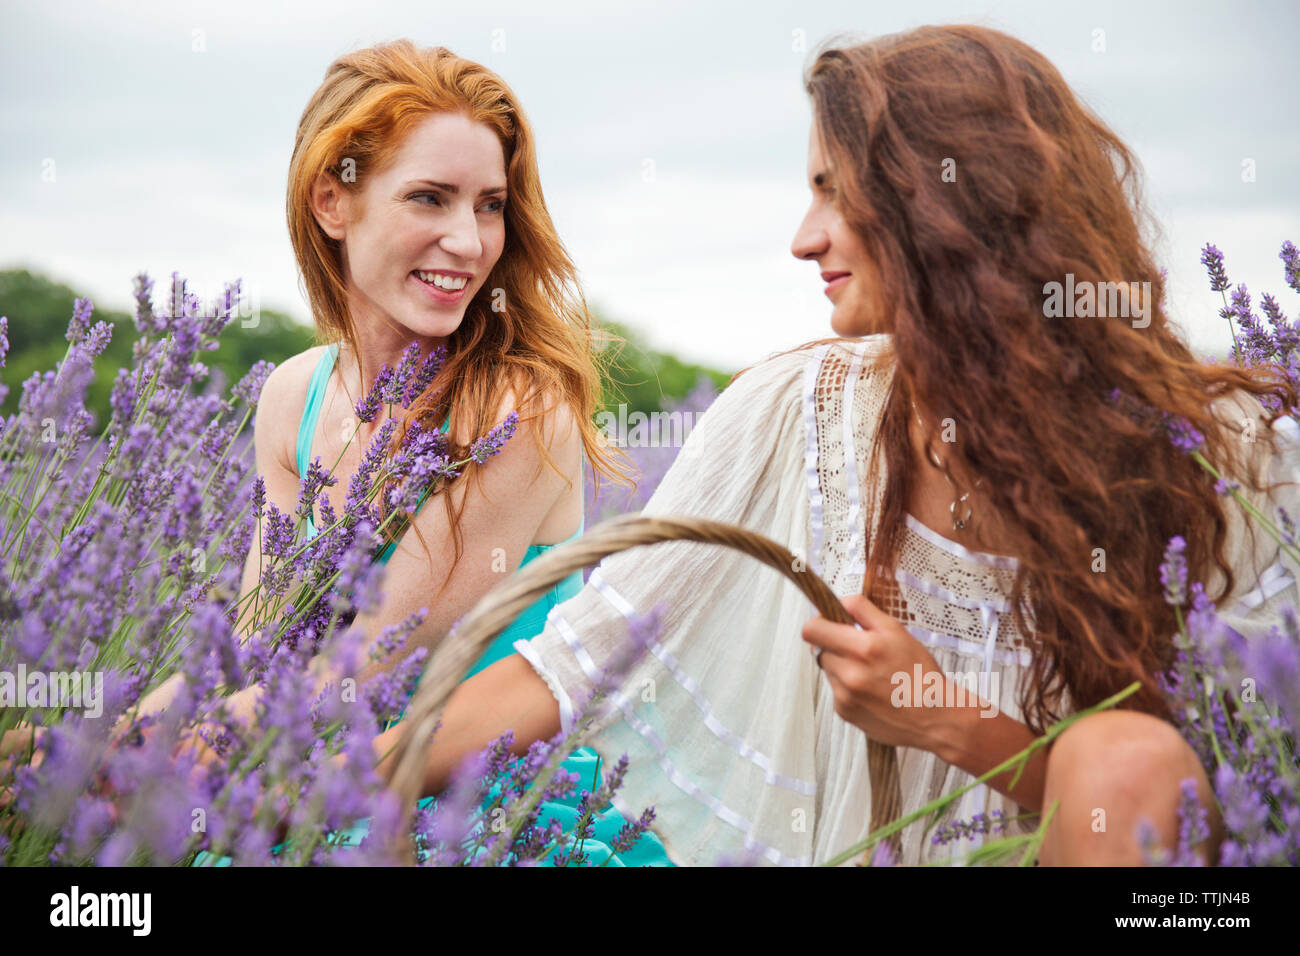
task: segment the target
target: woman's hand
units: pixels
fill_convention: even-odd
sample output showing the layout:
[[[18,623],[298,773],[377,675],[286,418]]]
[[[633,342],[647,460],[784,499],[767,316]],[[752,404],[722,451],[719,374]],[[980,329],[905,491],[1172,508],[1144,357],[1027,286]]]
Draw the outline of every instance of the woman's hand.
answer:
[[[863,730],[869,737],[883,743],[935,751],[946,738],[944,728],[953,716],[953,708],[912,706],[921,696],[921,688],[912,689],[919,673],[924,681],[937,681],[944,692],[943,700],[949,700],[948,680],[929,651],[896,620],[882,611],[862,594],[842,597],[842,604],[860,626],[832,622],[820,615],[804,623],[801,638],[821,651],[818,662],[833,688],[836,714]],[[937,677],[924,677],[934,671]]]
[[[31,752],[31,766],[38,766],[43,757],[43,751],[40,746],[41,739],[46,731],[44,727],[36,726],[23,720],[15,728],[5,731],[0,737],[0,760],[12,755]]]
[[[177,671],[142,698],[135,707],[130,709],[120,717],[113,730],[113,746],[119,746],[132,726],[142,719],[155,716],[170,708],[187,684],[184,672]],[[155,727],[149,725],[140,732],[146,739],[155,731]],[[196,746],[211,751],[195,736]],[[192,729],[188,734],[195,734]]]
[[[185,684],[185,674],[178,671],[143,697],[136,706],[123,714],[114,727],[113,736],[115,740],[119,740],[132,724],[134,718],[141,718],[153,715],[165,710],[172,704]]]
[[[43,761],[44,751],[41,746],[43,736],[47,733],[46,728],[35,726],[27,722],[20,722],[18,727],[5,731],[0,737],[0,762],[14,755],[30,754],[29,767],[39,768]],[[5,809],[14,799],[13,790],[7,786],[0,786],[0,810]]]
[[[184,674],[178,671],[143,698],[134,712],[138,718],[155,715],[165,710],[174,702],[186,683]],[[221,725],[209,722],[203,722],[184,730],[178,752],[188,749],[202,767],[211,765],[221,760],[216,752],[200,737],[200,731],[206,731],[210,736],[221,732]],[[226,697],[225,704],[234,721],[240,728],[247,729],[255,723],[256,709],[261,689],[257,684]],[[130,725],[130,715],[123,715],[115,729],[115,736],[120,738]]]
[[[225,698],[224,702],[236,732],[245,731],[254,726],[256,719],[256,710],[262,689],[260,685],[255,684]],[[221,759],[214,749],[200,737],[200,731],[206,731],[210,737],[223,731],[223,727],[218,724],[204,722],[187,731],[183,736],[182,749],[188,747],[199,766],[209,766],[218,763]]]

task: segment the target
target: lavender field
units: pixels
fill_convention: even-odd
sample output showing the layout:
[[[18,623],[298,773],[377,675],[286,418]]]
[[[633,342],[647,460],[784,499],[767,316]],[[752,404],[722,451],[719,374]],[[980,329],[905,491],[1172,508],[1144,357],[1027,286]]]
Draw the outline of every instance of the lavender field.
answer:
[[[350,697],[334,686],[309,699],[298,679],[312,656],[330,647],[355,670],[401,646],[419,618],[391,628],[367,647],[349,622],[380,599],[382,567],[372,561],[383,526],[375,495],[388,482],[391,505],[412,506],[424,490],[494,457],[514,431],[510,418],[475,443],[470,459],[451,460],[442,434],[412,429],[401,453],[386,456],[388,425],[371,444],[364,467],[347,489],[332,487],[328,466],[312,468],[293,515],[267,504],[248,438],[269,366],[262,362],[228,390],[212,387],[202,357],[214,348],[238,301],[237,285],[215,304],[182,293],[157,299],[146,276],[137,278],[134,329],[95,322],[92,304],[80,299],[67,329],[67,353],[58,366],[21,384],[19,408],[0,429],[0,729],[0,863],[188,866],[200,856],[248,865],[400,863],[414,857],[427,865],[526,865],[547,857],[558,865],[581,865],[590,816],[580,816],[571,830],[536,822],[540,799],[580,788],[553,760],[581,742],[577,731],[511,758],[505,738],[464,768],[450,792],[407,818],[375,772],[370,740],[401,708],[426,661],[421,651]],[[1220,623],[1199,582],[1188,581],[1180,538],[1170,540],[1162,579],[1183,623],[1178,662],[1166,681],[1184,735],[1208,767],[1227,830],[1222,865],[1295,865],[1300,862],[1300,626],[1293,612],[1266,639],[1250,642]],[[1202,259],[1235,343],[1232,362],[1276,365],[1300,385],[1300,332],[1268,294],[1255,310],[1248,290],[1230,284],[1221,252],[1207,245]],[[978,817],[934,833],[962,862],[1032,861],[1044,831],[1011,838],[998,818]],[[625,448],[641,471],[635,494],[613,485],[587,504],[586,526],[642,508],[677,455],[675,446],[639,447]],[[408,405],[437,372],[437,357],[423,363],[412,360],[387,370],[355,411],[362,421]],[[108,339],[134,335],[135,365],[114,372],[111,422],[92,440],[85,395]],[[1153,864],[1198,865],[1193,849],[1208,833],[1189,792],[1178,853],[1149,855]],[[960,791],[844,850],[843,860],[869,853],[876,866],[892,863],[884,836],[960,798]],[[181,672],[184,688],[161,717],[137,713],[142,696]],[[249,730],[227,709],[227,695],[258,681],[266,688]],[[1292,515],[1251,515],[1289,554],[1300,556]],[[264,543],[258,587],[239,594],[241,566],[259,522]],[[704,380],[693,393],[664,411],[701,415],[717,394]],[[1280,253],[1282,280],[1300,293],[1300,253],[1288,242]],[[618,766],[584,802],[584,813],[605,803],[622,778]],[[1166,421],[1170,439],[1200,461],[1197,434]],[[630,847],[654,818],[647,807],[618,842]],[[361,819],[370,819],[369,837],[353,846],[342,835]],[[323,530],[307,540],[304,521],[319,498]],[[1232,481],[1219,479],[1219,493],[1244,501]],[[970,854],[964,842],[975,833],[992,837]],[[1034,744],[1041,747],[1070,725],[1067,719]],[[1258,692],[1246,701],[1236,692],[1246,678]],[[493,810],[505,813],[505,827],[484,825]],[[0,359],[9,347],[0,319]],[[653,617],[636,625],[654,633]]]

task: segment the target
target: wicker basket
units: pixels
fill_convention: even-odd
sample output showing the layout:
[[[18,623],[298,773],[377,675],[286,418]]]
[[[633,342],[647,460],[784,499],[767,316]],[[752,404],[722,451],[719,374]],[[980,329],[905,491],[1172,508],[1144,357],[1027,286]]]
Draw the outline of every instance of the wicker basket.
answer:
[[[563,544],[538,557],[484,597],[458,624],[454,640],[439,643],[407,708],[402,724],[406,728],[394,751],[396,767],[391,784],[409,812],[420,797],[425,754],[447,699],[482,652],[519,614],[570,573],[598,563],[605,557],[634,547],[666,541],[685,540],[734,548],[777,570],[796,585],[824,618],[850,624],[853,620],[828,586],[784,547],[767,538],[734,525],[699,518],[626,515],[599,524],[574,541]],[[896,748],[868,739],[868,763],[871,786],[871,831],[875,831],[901,814],[901,800]],[[898,852],[898,833],[888,841]]]

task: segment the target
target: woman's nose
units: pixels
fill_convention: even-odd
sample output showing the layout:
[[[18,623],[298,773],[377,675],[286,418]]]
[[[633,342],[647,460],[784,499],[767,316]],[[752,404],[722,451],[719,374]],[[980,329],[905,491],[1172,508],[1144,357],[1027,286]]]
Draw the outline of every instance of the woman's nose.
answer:
[[[447,224],[447,230],[440,241],[440,245],[448,252],[460,258],[470,260],[479,258],[482,253],[482,245],[475,213],[472,208],[467,212],[462,212]]]
[[[825,253],[829,241],[826,231],[813,221],[811,212],[801,224],[794,237],[791,247],[792,254],[797,258],[803,260],[814,259]]]

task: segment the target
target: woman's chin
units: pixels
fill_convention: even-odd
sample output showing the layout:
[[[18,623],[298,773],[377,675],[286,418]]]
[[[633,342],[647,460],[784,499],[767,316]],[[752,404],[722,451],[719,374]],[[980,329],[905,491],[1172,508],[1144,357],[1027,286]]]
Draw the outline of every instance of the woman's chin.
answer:
[[[413,336],[444,338],[455,332],[464,320],[465,310],[462,308],[456,311],[441,310],[433,313],[421,313],[417,310],[412,314],[407,314],[399,319],[400,324]]]
[[[832,312],[830,322],[833,332],[840,337],[855,338],[876,334],[882,330],[878,327],[878,323],[860,314],[841,305],[837,305]]]

